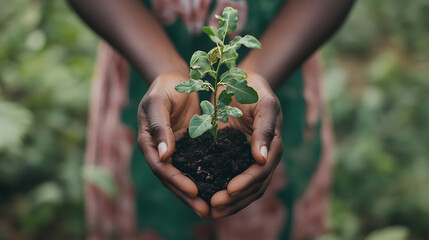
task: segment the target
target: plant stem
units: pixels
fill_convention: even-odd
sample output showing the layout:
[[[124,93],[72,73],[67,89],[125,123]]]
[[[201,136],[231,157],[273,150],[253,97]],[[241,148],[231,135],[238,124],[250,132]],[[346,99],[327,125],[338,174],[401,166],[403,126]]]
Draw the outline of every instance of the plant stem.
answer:
[[[214,108],[215,110],[213,120],[215,121],[211,123],[214,124],[212,125],[216,124],[217,127],[217,120],[218,121],[217,117],[218,111],[217,94],[218,84],[218,76],[221,64],[221,62],[222,56],[219,60],[215,74],[214,94]],[[214,142],[217,143],[217,128],[216,126],[216,130],[214,136]],[[221,52],[220,53],[221,55]]]
[[[218,110],[217,97],[218,81],[218,75],[220,67],[220,61],[219,61],[215,75],[217,77],[215,77],[214,94],[214,101],[215,113],[216,115]]]

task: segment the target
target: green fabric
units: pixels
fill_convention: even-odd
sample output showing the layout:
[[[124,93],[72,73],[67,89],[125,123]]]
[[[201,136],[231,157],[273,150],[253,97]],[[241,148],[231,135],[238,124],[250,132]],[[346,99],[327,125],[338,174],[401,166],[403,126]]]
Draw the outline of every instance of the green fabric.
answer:
[[[280,192],[279,196],[285,203],[288,209],[292,209],[296,200],[301,196],[307,187],[310,179],[317,167],[321,153],[320,123],[318,124],[316,138],[312,141],[304,141],[303,136],[305,125],[305,100],[303,96],[303,85],[301,69],[294,72],[276,92],[281,103],[284,117],[283,137],[284,145],[284,151],[282,161],[285,161],[288,184],[287,188]],[[131,165],[131,175],[137,191],[136,205],[139,229],[152,229],[159,233],[166,239],[194,239],[192,232],[195,225],[203,222],[193,211],[174,196],[170,191],[166,189],[152,173],[146,163],[136,144]],[[244,30],[241,35],[250,34],[259,37],[282,6],[283,1],[278,0],[272,1],[248,0],[249,18]],[[164,27],[183,59],[189,59],[195,50],[201,50],[208,51],[213,46],[209,38],[202,34],[198,36],[192,36],[188,34],[185,26],[182,21],[178,20],[174,24]],[[122,120],[137,133],[137,123],[136,114],[139,103],[148,88],[142,79],[133,68],[130,73],[129,104],[122,114]],[[282,239],[288,239],[292,226],[292,210],[288,210],[287,225],[284,229]],[[241,59],[248,52],[243,46],[239,52]],[[201,97],[207,99],[208,95]],[[149,8],[151,3],[146,3]]]

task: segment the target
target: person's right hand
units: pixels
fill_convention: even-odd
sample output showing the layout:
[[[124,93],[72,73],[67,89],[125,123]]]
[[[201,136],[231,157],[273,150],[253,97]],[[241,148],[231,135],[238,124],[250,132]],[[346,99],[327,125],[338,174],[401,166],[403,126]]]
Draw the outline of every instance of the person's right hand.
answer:
[[[194,210],[201,218],[205,218],[209,213],[209,207],[207,203],[199,197],[197,197],[198,191],[197,187],[192,180],[185,176],[176,168],[171,163],[170,159],[175,150],[175,141],[186,134],[190,119],[196,114],[200,114],[199,99],[197,93],[187,94],[178,92],[173,88],[181,82],[189,80],[187,75],[175,72],[163,74],[156,78],[142,99],[138,111],[138,124],[139,128],[138,137],[138,144],[149,166],[153,172],[167,188],[186,204]]]

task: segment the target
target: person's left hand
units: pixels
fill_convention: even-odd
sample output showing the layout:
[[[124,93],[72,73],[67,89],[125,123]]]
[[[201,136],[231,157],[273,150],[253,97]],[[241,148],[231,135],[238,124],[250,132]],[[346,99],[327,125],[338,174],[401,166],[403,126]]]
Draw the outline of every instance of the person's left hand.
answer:
[[[278,99],[265,79],[258,74],[248,73],[248,84],[255,89],[259,96],[259,101],[254,104],[240,104],[234,101],[230,105],[240,109],[243,113],[243,117],[237,118],[230,117],[227,124],[219,123],[220,128],[228,126],[241,130],[250,140],[252,154],[256,162],[242,173],[238,175],[229,182],[227,189],[215,193],[211,199],[210,218],[217,219],[234,214],[250,204],[262,196],[271,180],[275,168],[281,158],[283,148],[281,135],[283,120],[280,104]]]

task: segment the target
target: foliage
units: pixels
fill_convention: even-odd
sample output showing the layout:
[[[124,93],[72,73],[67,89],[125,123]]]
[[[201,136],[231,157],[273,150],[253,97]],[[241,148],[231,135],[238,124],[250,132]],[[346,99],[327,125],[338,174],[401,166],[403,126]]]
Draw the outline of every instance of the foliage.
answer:
[[[196,138],[208,130],[213,134],[215,143],[217,140],[217,135],[218,121],[227,122],[228,116],[237,117],[241,117],[243,114],[239,108],[228,106],[232,101],[232,97],[235,96],[236,101],[242,104],[249,104],[258,102],[258,94],[254,89],[248,86],[246,81],[247,75],[244,71],[236,67],[236,63],[238,56],[237,50],[243,45],[249,48],[253,48],[257,49],[261,48],[261,44],[255,37],[248,35],[243,37],[237,36],[227,44],[225,44],[225,37],[236,29],[238,16],[237,10],[227,6],[223,11],[222,16],[215,16],[219,21],[218,28],[211,26],[204,27],[203,30],[217,46],[207,53],[203,51],[196,51],[192,56],[190,62],[190,73],[191,79],[176,86],[175,90],[184,93],[189,93],[197,91],[214,91],[214,105],[208,101],[201,101],[202,116],[197,114],[192,117],[189,126],[189,133],[192,138]],[[208,81],[203,80],[206,74],[210,75],[214,80],[213,85]],[[221,65],[226,65],[228,69],[220,75]],[[220,86],[227,88],[217,95]],[[217,63],[216,67],[213,66]]]
[[[96,39],[69,9],[63,1],[0,0],[0,97],[0,239],[82,239],[84,234],[84,217],[81,169],[83,156],[90,82],[95,52]]]
[[[429,235],[429,189],[426,185],[429,181],[429,124],[429,84],[428,80],[429,72],[429,20],[429,2],[424,0],[405,1],[395,0],[390,1],[384,0],[379,1],[363,0],[357,2],[348,20],[341,30],[323,50],[326,66],[326,87],[329,97],[336,134],[336,165],[331,206],[332,210],[331,225],[333,232],[330,236],[336,239],[362,239],[373,231],[401,225],[410,235],[404,239],[426,239]],[[370,239],[396,239],[379,237],[372,234]]]

